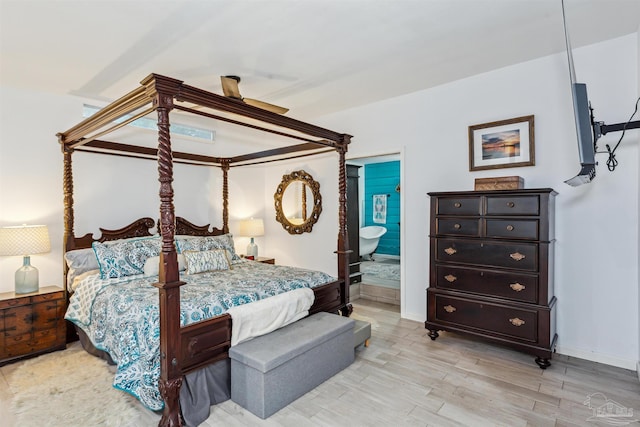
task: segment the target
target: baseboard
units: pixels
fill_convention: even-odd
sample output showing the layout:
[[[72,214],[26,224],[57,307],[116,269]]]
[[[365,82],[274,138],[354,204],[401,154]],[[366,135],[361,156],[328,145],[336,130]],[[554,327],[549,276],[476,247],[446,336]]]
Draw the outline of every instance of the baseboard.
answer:
[[[374,253],[373,256],[374,259],[389,259],[400,260],[400,256],[395,255],[391,255]]]
[[[565,347],[557,346],[556,352],[563,355],[569,356],[617,367],[634,371],[637,371],[640,361],[637,362],[633,360],[619,358],[604,354]]]
[[[418,322],[423,323],[425,322],[424,315],[420,315],[415,313],[407,313],[401,310],[401,318]]]

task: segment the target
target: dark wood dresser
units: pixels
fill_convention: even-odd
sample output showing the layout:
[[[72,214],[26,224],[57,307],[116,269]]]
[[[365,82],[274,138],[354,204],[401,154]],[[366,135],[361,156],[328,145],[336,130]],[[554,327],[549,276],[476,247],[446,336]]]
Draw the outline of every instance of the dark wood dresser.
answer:
[[[427,319],[425,325],[432,340],[437,339],[439,330],[451,331],[474,335],[535,355],[537,365],[544,369],[549,366],[557,338],[555,331],[555,299],[553,282],[555,190],[539,189],[429,193],[431,203],[429,287],[427,291]]]

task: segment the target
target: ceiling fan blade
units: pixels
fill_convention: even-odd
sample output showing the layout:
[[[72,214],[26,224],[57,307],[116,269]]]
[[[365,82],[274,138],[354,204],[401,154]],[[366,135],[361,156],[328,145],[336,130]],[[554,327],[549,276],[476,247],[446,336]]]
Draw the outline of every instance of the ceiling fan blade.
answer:
[[[253,106],[279,114],[283,114],[290,110],[289,109],[257,100],[248,98],[243,98],[243,101],[248,104]]]
[[[237,99],[242,99],[239,90],[238,85],[240,78],[235,78],[231,76],[221,76],[221,80],[223,92],[225,96]]]

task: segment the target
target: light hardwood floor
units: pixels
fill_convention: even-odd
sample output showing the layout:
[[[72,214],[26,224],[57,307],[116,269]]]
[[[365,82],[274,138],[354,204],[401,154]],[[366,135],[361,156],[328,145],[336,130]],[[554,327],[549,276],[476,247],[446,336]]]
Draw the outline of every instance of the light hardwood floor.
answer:
[[[354,302],[354,316],[372,322],[371,346],[357,348],[355,362],[346,369],[266,420],[262,420],[230,401],[212,407],[211,416],[202,426],[454,426],[606,426],[611,419],[601,418],[590,422],[595,411],[583,403],[592,395],[594,404],[605,403],[600,393],[613,403],[634,411],[633,418],[620,418],[616,421],[634,421],[640,418],[640,384],[635,372],[560,355],[554,355],[551,367],[543,371],[536,366],[532,356],[450,333],[443,333],[435,342],[429,339],[423,323],[400,319],[398,306],[360,299]],[[0,424],[5,425],[13,419],[9,411],[10,396],[4,379],[0,377]],[[140,406],[140,425],[156,425],[159,417]]]

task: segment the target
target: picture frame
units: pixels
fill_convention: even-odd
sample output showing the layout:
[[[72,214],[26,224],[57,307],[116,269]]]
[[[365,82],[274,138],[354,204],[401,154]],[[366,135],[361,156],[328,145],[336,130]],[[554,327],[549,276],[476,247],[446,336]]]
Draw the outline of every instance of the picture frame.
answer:
[[[493,169],[531,166],[535,166],[534,115],[530,115],[504,120],[469,126],[469,170],[473,171]]]

